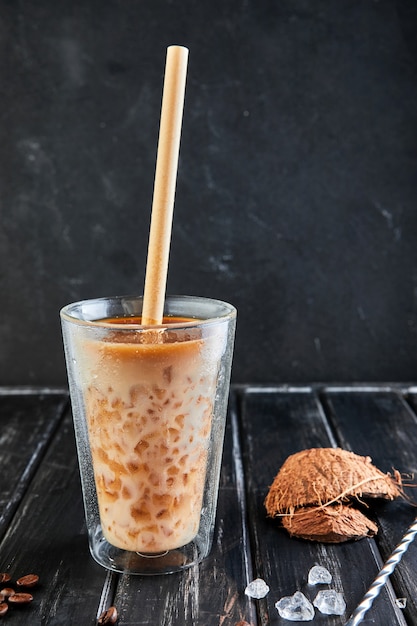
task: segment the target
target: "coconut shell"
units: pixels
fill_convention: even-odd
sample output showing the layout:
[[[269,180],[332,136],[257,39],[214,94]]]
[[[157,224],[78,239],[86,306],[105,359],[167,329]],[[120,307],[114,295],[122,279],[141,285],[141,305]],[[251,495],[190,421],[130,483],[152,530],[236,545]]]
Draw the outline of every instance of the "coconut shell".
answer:
[[[320,508],[314,507],[300,507],[294,514],[282,517],[282,524],[291,536],[308,540],[329,543],[339,543],[350,540],[356,540],[374,536],[378,530],[377,526],[359,510],[347,505],[338,504]]]
[[[382,472],[372,464],[370,457],[364,457],[339,448],[313,448],[301,451],[288,457],[276,476],[265,500],[265,505],[268,515],[272,517],[284,514],[291,514],[300,507],[311,506],[318,506],[334,502],[346,502],[354,499],[381,498],[392,500],[402,495],[400,475],[396,472],[394,476]]]

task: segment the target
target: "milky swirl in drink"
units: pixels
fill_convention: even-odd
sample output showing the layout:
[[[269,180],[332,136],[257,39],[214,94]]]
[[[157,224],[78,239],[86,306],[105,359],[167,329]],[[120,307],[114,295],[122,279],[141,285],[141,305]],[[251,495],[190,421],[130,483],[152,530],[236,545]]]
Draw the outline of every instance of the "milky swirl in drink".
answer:
[[[102,341],[84,340],[80,348],[81,360],[80,364],[90,444],[103,534],[112,545],[127,550],[148,553],[157,553],[187,545],[198,532],[206,471],[206,463],[211,431],[213,403],[220,358],[226,338],[218,335],[203,338],[194,330],[186,340],[177,341],[175,329],[144,340],[144,335],[116,332]]]

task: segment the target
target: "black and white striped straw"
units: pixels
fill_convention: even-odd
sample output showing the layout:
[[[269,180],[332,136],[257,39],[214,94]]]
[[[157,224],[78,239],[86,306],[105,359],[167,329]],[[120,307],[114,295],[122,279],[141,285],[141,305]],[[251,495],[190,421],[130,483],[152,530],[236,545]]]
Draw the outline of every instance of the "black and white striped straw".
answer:
[[[345,626],[356,626],[361,623],[365,615],[372,606],[375,599],[379,594],[382,588],[385,584],[411,543],[414,539],[417,533],[417,517],[410,526],[401,541],[383,567],[380,571],[361,602],[353,612]]]

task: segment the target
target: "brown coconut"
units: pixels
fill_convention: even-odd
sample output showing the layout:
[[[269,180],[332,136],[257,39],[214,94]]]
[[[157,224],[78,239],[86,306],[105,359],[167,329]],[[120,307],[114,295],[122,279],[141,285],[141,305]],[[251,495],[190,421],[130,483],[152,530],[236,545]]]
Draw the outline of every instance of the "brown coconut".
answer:
[[[342,504],[320,507],[301,507],[292,515],[284,516],[281,523],[291,536],[316,541],[331,543],[338,543],[350,540],[356,540],[367,536],[372,537],[377,533],[378,529],[375,523],[356,508]]]
[[[337,542],[371,535],[378,531],[375,524],[351,505],[372,498],[381,498],[392,500],[402,495],[401,478],[398,472],[385,474],[372,464],[370,457],[365,457],[337,448],[314,448],[301,451],[287,458],[274,480],[265,499],[265,506],[269,517],[281,517],[284,527],[294,536],[332,542]],[[343,503],[351,506],[341,507]]]

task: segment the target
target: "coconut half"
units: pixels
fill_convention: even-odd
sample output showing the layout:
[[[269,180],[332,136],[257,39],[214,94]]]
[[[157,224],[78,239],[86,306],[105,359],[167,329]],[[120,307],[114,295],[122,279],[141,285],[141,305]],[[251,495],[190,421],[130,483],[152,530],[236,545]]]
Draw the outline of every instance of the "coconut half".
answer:
[[[400,473],[385,474],[373,465],[370,457],[364,457],[339,448],[310,448],[289,456],[284,463],[275,478],[264,502],[269,517],[281,517],[283,525],[292,536],[328,542],[337,542],[371,536],[377,532],[377,526],[354,505],[371,498],[395,499],[403,494]]]
[[[292,515],[284,516],[281,523],[291,536],[316,541],[331,543],[339,543],[350,540],[356,540],[365,537],[372,537],[379,531],[375,523],[357,509],[351,506],[340,504],[321,508],[313,507],[301,507]]]

